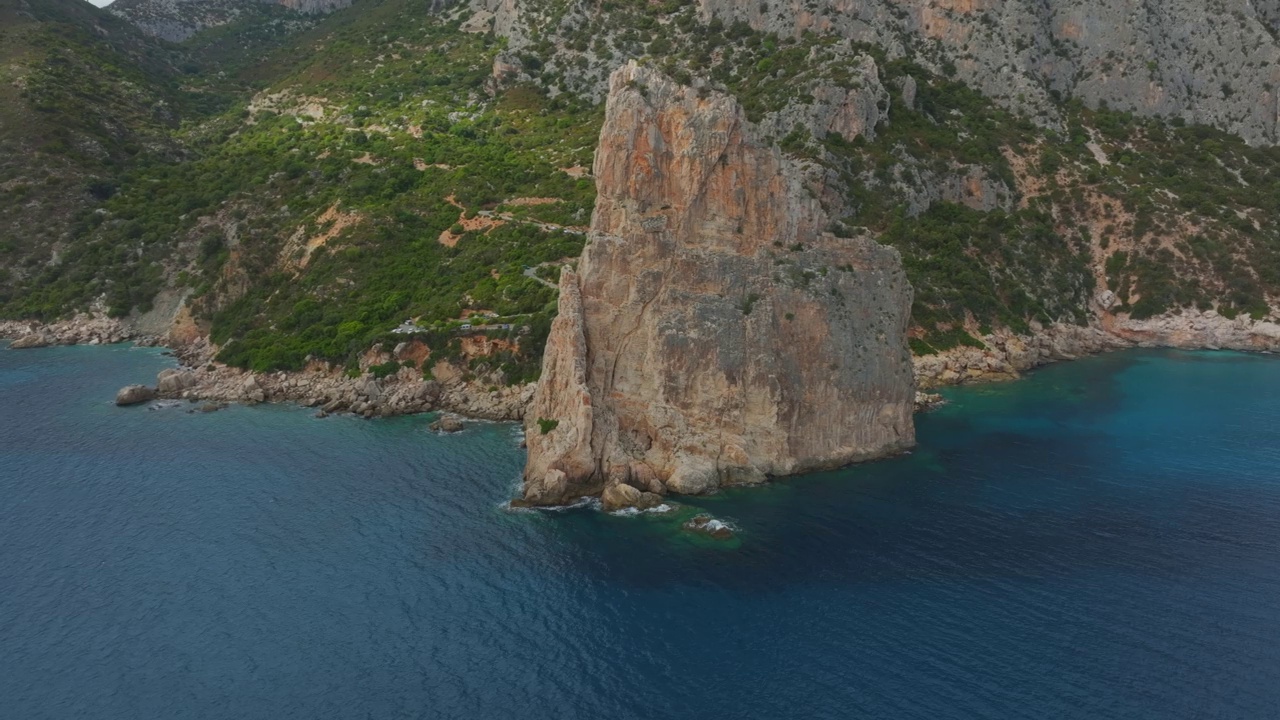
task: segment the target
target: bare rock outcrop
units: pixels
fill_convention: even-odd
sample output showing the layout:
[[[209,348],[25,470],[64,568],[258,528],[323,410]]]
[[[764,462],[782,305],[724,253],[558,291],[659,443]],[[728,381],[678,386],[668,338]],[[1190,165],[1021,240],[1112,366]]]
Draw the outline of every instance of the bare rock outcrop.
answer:
[[[1186,309],[1147,319],[1136,319],[1107,311],[1108,304],[1101,299],[1110,292],[1100,293],[1100,313],[1095,323],[1085,326],[1057,324],[1045,326],[1033,324],[1031,334],[1020,335],[1004,330],[981,336],[982,348],[961,346],[938,353],[914,358],[916,377],[921,388],[1018,379],[1024,372],[1046,364],[1128,347],[1226,350],[1280,352],[1280,323],[1268,319],[1256,320],[1243,315],[1228,319],[1212,310],[1202,311]]]
[[[876,127],[889,116],[890,94],[880,81],[880,70],[872,57],[854,50],[844,41],[838,49],[847,60],[846,69],[851,75],[848,88],[827,82],[819,82],[809,87],[808,102],[793,102],[765,114],[756,127],[762,136],[784,137],[798,127],[805,128],[815,139],[823,140],[833,133],[851,140],[860,136],[873,141]]]
[[[352,0],[277,0],[278,4],[295,11],[310,14],[328,13],[351,6]]]
[[[824,171],[768,144],[731,97],[681,87],[655,71],[630,63],[613,74],[604,128],[595,161],[598,195],[589,241],[577,271],[562,271],[559,311],[547,343],[543,375],[525,417],[529,457],[525,475],[525,502],[549,505],[625,483],[645,492],[695,493],[882,456],[913,445],[914,380],[905,338],[912,293],[896,251],[863,238],[839,238],[824,231],[829,221],[819,198],[829,195]],[[610,491],[611,501],[632,502],[632,492]]]
[[[55,343],[50,336],[46,334],[38,332],[30,332],[20,335],[10,343],[10,349],[31,349],[47,347]]]
[[[464,423],[457,416],[445,415],[430,424],[429,428],[434,432],[447,433],[458,433],[465,429]]]
[[[1141,347],[1169,347],[1189,349],[1225,349],[1249,351],[1280,351],[1280,323],[1267,319],[1255,320],[1246,315],[1227,318],[1212,310],[1201,311],[1186,309],[1181,311],[1147,319],[1134,319],[1123,315],[1102,317],[1103,326],[1116,337]]]

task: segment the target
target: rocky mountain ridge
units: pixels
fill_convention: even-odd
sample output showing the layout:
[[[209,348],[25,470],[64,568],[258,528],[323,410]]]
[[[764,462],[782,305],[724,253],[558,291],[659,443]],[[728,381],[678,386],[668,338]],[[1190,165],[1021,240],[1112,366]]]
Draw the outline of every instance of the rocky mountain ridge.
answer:
[[[1033,4],[1014,0],[767,0],[758,4],[728,0],[700,0],[691,4],[702,23],[741,24],[763,34],[797,38],[808,34],[837,36],[861,45],[882,48],[890,59],[903,59],[960,81],[1044,126],[1063,128],[1062,101],[1076,98],[1084,104],[1216,126],[1256,144],[1276,144],[1280,101],[1280,46],[1276,0],[1172,0],[1160,3],[1140,3],[1127,0],[1050,0]],[[644,44],[631,42],[635,30],[586,2],[548,3],[543,0],[473,0],[473,5],[516,50],[538,45],[534,38],[558,37],[557,70],[575,67],[589,70],[570,84],[596,94],[603,92],[605,76],[619,63],[644,52]],[[625,12],[626,3],[615,6],[614,13]]]
[[[861,44],[833,21],[785,36],[766,15],[725,19],[733,7],[674,3],[660,7],[622,3],[598,13],[579,3],[481,2],[456,6],[419,46],[385,33],[407,12],[436,13],[445,3],[369,3],[355,17],[380,20],[355,33],[312,35],[317,62],[334,68],[334,48],[378,45],[353,68],[423,63],[405,49],[439,43],[491,48],[484,92],[493,99],[544,91],[558,104],[628,57],[647,54],[664,72],[705,90],[727,91],[741,102],[749,118],[789,154],[814,160],[840,175],[849,192],[829,212],[833,232],[889,241],[902,251],[917,291],[912,348],[938,351],[1002,325],[1019,334],[1032,316],[1042,325],[1058,321],[1089,322],[1093,288],[1104,284],[1119,297],[1117,312],[1135,311],[1139,319],[1190,306],[1264,315],[1276,280],[1273,230],[1264,222],[1274,152],[1229,146],[1220,135],[1208,139],[1223,149],[1207,150],[1201,129],[1171,130],[1121,114],[1054,105],[1071,135],[1039,129],[965,87],[907,59],[914,56],[894,44]],[[363,218],[363,212],[342,209],[340,192],[312,202],[300,164],[276,152],[271,185],[239,199],[196,191],[107,201],[89,235],[102,248],[139,238],[144,245],[124,281],[94,277],[83,291],[19,307],[55,313],[59,302],[85,302],[94,283],[109,290],[114,312],[127,311],[184,274],[204,277],[192,298],[198,313],[233,312],[228,303],[262,285],[270,256],[282,257],[292,242],[325,237],[326,217]],[[369,109],[301,91],[314,75],[303,74],[267,97],[283,99],[250,104],[245,127],[225,122],[228,150],[262,123],[284,114],[303,127],[368,127],[362,137],[387,137],[383,147],[349,149],[354,167],[332,168],[332,140],[319,136],[280,150],[324,164],[322,187],[364,165],[371,185],[387,184],[389,153],[407,155],[428,174],[454,166],[411,156],[449,154],[453,149],[422,153],[447,136],[420,138],[421,120],[406,120],[403,105],[351,124]],[[946,258],[920,239],[949,227],[969,247]],[[230,189],[236,180],[238,148],[200,184]],[[1004,6],[980,3],[946,11],[988,25]],[[429,103],[484,108],[486,99],[456,93]],[[480,197],[459,203],[465,215],[488,211],[498,198]],[[306,351],[261,357],[259,365],[300,362]],[[412,81],[408,72],[377,89],[384,96]],[[836,14],[842,22],[871,12],[857,3]],[[1193,186],[1168,173],[1191,169],[1199,176]],[[236,247],[246,223],[260,238]],[[346,236],[374,224],[343,221]],[[222,252],[205,231],[223,227]],[[194,182],[195,178],[153,178],[166,186]],[[1226,258],[1223,247],[1237,247],[1248,259]],[[587,197],[573,198],[580,225]],[[396,188],[415,184],[397,168]],[[985,242],[988,232],[1015,239],[1010,242]],[[430,207],[446,198],[419,198],[417,207]],[[628,27],[653,32],[646,44]],[[486,169],[467,174],[491,185]],[[1262,228],[1253,234],[1232,216]],[[163,248],[164,238],[179,238],[175,248]],[[248,326],[241,321],[230,335],[242,335]],[[37,275],[27,284],[52,282]]]

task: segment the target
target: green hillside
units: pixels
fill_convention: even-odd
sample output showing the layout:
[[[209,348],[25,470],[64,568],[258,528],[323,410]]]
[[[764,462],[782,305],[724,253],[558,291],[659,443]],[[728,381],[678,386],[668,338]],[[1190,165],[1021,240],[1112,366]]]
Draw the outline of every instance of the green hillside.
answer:
[[[1116,294],[1118,308],[1140,318],[1196,306],[1263,317],[1280,291],[1280,236],[1271,222],[1280,189],[1280,150],[1250,147],[1227,133],[1062,103],[1065,127],[1048,128],[1014,115],[948,76],[861,46],[810,33],[794,38],[756,32],[743,24],[702,23],[693,4],[618,2],[580,21],[560,3],[536,4],[525,43],[513,54],[493,32],[464,33],[465,7],[437,16],[432,0],[367,0],[320,20],[294,23],[280,8],[266,8],[176,46],[143,38],[110,16],[73,0],[24,5],[2,0],[0,22],[0,172],[0,314],[53,319],[102,299],[115,316],[148,309],[161,288],[181,288],[229,363],[258,370],[299,369],[312,357],[348,364],[411,317],[438,353],[457,353],[456,327],[478,312],[497,314],[495,334],[521,338],[518,351],[498,358],[510,381],[534,378],[555,302],[554,262],[580,253],[595,194],[589,170],[602,116],[600,82],[622,59],[642,57],[677,79],[735,93],[753,119],[811,102],[818,84],[861,88],[863,62],[870,57],[890,98],[873,139],[815,138],[801,127],[777,139],[785,151],[829,168],[846,190],[845,214],[830,229],[841,236],[869,233],[901,249],[916,292],[913,349],[923,354],[967,342],[997,326],[1025,332],[1032,322],[1089,322],[1092,300],[1104,285]],[[983,197],[951,197],[937,188],[971,186]]]

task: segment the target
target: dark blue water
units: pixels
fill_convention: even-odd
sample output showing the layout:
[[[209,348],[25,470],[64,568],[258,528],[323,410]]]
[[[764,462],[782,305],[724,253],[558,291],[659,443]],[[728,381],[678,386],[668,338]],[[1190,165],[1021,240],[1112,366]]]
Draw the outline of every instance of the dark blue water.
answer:
[[[511,425],[474,425],[458,437],[433,436],[424,417],[370,422],[281,407],[235,408],[209,415],[111,406],[113,391],[166,365],[157,352],[116,347],[0,352],[0,718],[693,718],[1280,718],[1280,360],[1246,355],[1132,351],[1048,368],[1019,383],[952,392],[953,405],[919,420],[920,449],[909,457],[695,501],[741,527],[739,542],[723,546],[685,537],[670,519],[609,517],[593,511],[517,514],[500,509],[517,480],[523,456]]]

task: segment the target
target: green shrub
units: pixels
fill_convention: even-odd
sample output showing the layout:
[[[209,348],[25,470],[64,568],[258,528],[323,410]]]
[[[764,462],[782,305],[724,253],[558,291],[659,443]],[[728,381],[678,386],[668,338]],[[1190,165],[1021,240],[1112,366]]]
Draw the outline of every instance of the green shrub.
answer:
[[[395,360],[392,360],[388,362],[368,367],[369,372],[375,379],[382,379],[397,372],[402,366],[401,363]]]

